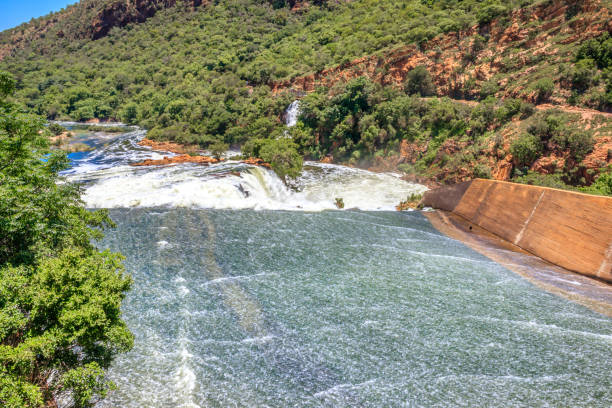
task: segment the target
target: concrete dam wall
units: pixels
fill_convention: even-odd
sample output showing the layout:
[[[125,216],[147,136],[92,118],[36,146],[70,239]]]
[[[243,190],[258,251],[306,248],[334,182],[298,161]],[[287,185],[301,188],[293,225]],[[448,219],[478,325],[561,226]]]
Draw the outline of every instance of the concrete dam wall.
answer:
[[[478,179],[429,191],[425,193],[422,203],[427,206],[452,212],[490,232],[545,260],[569,270],[585,275],[612,282],[612,198],[541,187],[489,180]]]

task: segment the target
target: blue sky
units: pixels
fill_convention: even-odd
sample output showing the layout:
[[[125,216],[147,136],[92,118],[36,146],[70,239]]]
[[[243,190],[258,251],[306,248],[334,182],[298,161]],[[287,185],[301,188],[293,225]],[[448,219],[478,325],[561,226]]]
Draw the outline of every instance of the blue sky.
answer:
[[[32,18],[43,16],[53,11],[58,11],[65,6],[78,2],[78,0],[0,0],[0,31],[17,26],[28,21]]]

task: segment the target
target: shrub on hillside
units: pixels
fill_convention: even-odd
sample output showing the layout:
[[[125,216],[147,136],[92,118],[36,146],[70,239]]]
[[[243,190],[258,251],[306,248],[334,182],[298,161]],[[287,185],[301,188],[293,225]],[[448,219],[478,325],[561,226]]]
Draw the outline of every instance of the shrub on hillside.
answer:
[[[542,149],[540,140],[532,134],[528,133],[522,135],[513,141],[510,147],[511,153],[517,165],[521,167],[530,165],[540,154]]]
[[[599,174],[599,175],[591,186],[581,188],[581,191],[592,194],[612,196],[612,164]]]
[[[477,19],[480,24],[485,24],[489,23],[494,19],[499,16],[507,12],[507,8],[502,4],[493,3],[493,4],[486,5],[478,8],[476,14]]]
[[[490,96],[494,96],[499,90],[499,86],[496,80],[494,79],[490,79],[482,84],[480,91],[480,97],[481,99],[485,99]]]
[[[435,94],[435,87],[431,75],[425,66],[417,66],[407,74],[404,89],[409,95],[417,94],[421,96],[430,96]]]
[[[537,81],[533,86],[533,88],[536,92],[536,99],[539,103],[548,101],[552,94],[554,90],[554,82],[549,78],[544,78]]]
[[[565,129],[557,133],[551,138],[560,148],[569,150],[572,157],[578,162],[582,161],[586,155],[593,150],[594,142],[592,134],[588,130],[570,129]]]

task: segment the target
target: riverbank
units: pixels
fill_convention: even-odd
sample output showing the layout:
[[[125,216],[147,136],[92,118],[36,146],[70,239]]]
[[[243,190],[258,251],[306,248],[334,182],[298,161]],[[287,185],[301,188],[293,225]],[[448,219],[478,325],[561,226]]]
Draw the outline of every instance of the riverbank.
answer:
[[[478,179],[444,187],[426,192],[422,201],[423,205],[447,211],[460,217],[469,223],[471,227],[477,226],[518,247],[547,261],[571,271],[608,282],[612,282],[612,198],[534,186],[487,180]]]

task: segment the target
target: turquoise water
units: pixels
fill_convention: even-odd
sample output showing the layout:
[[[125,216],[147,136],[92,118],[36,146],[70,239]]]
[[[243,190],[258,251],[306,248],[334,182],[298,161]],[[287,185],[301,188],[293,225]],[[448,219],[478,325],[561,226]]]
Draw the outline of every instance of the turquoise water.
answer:
[[[516,275],[457,242],[440,235],[420,213],[341,211],[306,212],[161,208],[112,209],[111,214],[119,227],[108,233],[102,244],[126,255],[125,265],[136,281],[124,304],[125,319],[137,338],[134,350],[117,358],[109,374],[119,387],[101,406],[142,407],[327,407],[498,406],[612,407],[612,320],[537,288]]]

